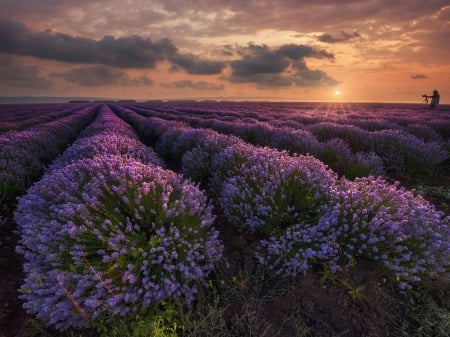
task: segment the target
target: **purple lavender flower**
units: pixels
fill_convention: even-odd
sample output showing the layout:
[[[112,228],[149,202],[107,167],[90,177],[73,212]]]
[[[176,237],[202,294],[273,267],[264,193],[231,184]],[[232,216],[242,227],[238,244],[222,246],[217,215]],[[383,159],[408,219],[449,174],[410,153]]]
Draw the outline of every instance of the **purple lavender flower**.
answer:
[[[133,315],[143,308],[168,299],[181,300],[191,303],[197,291],[198,281],[206,277],[214,269],[214,265],[221,257],[223,248],[213,227],[214,216],[205,195],[199,188],[173,172],[119,156],[97,156],[92,159],[81,160],[52,172],[30,188],[27,194],[21,198],[15,216],[22,236],[17,250],[25,257],[25,278],[21,291],[26,310],[60,329],[88,326],[106,312],[115,315]]]
[[[40,124],[23,131],[13,131],[0,135],[0,201],[11,199],[25,192],[28,187],[43,174],[45,167],[63,151],[71,141],[75,139],[77,134],[94,118],[96,111],[96,106],[89,106],[63,118],[52,121],[48,123]]]
[[[333,212],[337,214],[335,218],[336,240],[339,246],[341,262],[362,259],[371,259],[379,261],[406,285],[419,280],[424,276],[444,274],[450,265],[448,254],[450,250],[450,219],[421,197],[394,184],[390,184],[379,178],[367,177],[369,178],[358,178],[353,182],[342,180],[343,186],[336,194],[337,200]]]

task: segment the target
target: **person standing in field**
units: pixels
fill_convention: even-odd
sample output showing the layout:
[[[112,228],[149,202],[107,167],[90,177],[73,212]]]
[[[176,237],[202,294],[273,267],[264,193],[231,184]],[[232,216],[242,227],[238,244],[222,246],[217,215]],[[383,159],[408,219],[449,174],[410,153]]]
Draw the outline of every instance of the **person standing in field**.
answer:
[[[433,91],[433,95],[429,96],[425,95],[426,98],[431,98],[430,107],[431,108],[433,109],[435,106],[439,104],[440,99],[440,95],[438,91],[439,90],[434,89]]]

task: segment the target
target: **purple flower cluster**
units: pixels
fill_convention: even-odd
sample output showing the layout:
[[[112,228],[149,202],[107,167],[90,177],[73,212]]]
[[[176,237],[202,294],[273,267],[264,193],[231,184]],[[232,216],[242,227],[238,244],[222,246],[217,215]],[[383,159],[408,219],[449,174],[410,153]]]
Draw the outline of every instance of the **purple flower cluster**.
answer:
[[[47,123],[65,117],[79,109],[79,107],[73,107],[68,108],[67,105],[48,105],[44,104],[42,105],[32,105],[18,106],[14,109],[15,106],[9,106],[4,110],[0,111],[0,133],[14,130],[17,131],[21,130],[40,124]],[[5,113],[9,111],[9,114]]]
[[[245,231],[257,233],[264,239],[260,242],[265,250],[257,255],[258,260],[279,275],[293,276],[305,271],[314,263],[328,263],[333,270],[351,265],[361,259],[370,259],[379,263],[396,278],[401,281],[400,286],[405,287],[427,275],[432,277],[443,274],[448,276],[449,219],[420,197],[378,178],[372,177],[350,181],[344,177],[340,179],[321,162],[310,156],[293,156],[284,151],[250,145],[236,138],[234,142],[225,136],[208,136],[199,141],[202,131],[177,126],[175,113],[172,121],[166,121],[164,134],[163,148],[172,156],[175,148],[182,148],[182,171],[197,181],[206,182],[211,193],[230,222]],[[383,167],[380,157],[371,152],[354,152],[346,141],[341,138],[328,140],[321,144],[320,154],[328,157],[329,162],[355,177],[362,171],[382,173]],[[377,131],[371,133],[365,140],[364,146],[371,146],[381,136],[394,134],[395,141],[405,138],[412,141],[409,145],[418,147],[423,160],[425,154],[423,148],[431,149],[431,155],[437,153],[430,146],[436,143],[425,143],[410,135],[396,131]],[[367,131],[353,127],[342,128],[355,143],[358,137],[352,138],[352,131],[357,130],[359,135],[367,135]],[[160,123],[157,111],[151,111],[148,123]],[[414,156],[410,153],[396,153],[401,161]],[[196,176],[196,166],[202,174]],[[259,135],[259,141],[265,137]]]
[[[99,108],[96,119],[87,128],[82,131],[78,138],[87,137],[95,135],[102,133],[107,133],[118,134],[123,136],[127,136],[131,138],[138,139],[138,137],[136,133],[131,125],[125,122],[120,118],[112,111],[108,105],[104,104]]]
[[[326,141],[334,138],[338,138],[344,140],[350,147],[353,152],[364,151],[368,151],[371,147],[371,133],[356,126],[352,125],[344,125],[327,121],[308,126],[308,130],[312,132],[320,141]]]
[[[373,151],[383,160],[386,170],[395,172],[418,173],[427,173],[432,172],[435,167],[445,161],[448,157],[448,153],[442,149],[441,143],[431,142],[426,143],[414,136],[400,131],[390,130],[384,130],[373,133]]]
[[[370,175],[384,175],[383,161],[374,153],[368,152],[353,152],[349,149],[350,153],[341,153],[348,156],[339,159],[340,165],[334,165],[336,161],[326,155],[331,143],[336,141],[332,139],[322,144],[310,131],[300,128],[280,127],[274,127],[267,123],[262,123],[253,118],[244,118],[238,120],[234,117],[223,118],[200,115],[204,118],[188,116],[185,111],[164,111],[164,113],[157,111],[146,111],[142,109],[136,109],[150,117],[144,122],[141,117],[134,116],[132,120],[138,118],[139,123],[133,122],[140,125],[146,123],[146,129],[156,129],[156,125],[160,125],[161,121],[157,116],[168,119],[164,126],[164,131],[154,138],[156,149],[161,156],[179,163],[183,153],[198,142],[195,138],[201,138],[200,134],[206,130],[213,129],[222,133],[235,135],[253,144],[273,147],[280,150],[287,150],[292,154],[310,154],[320,159],[341,175],[351,178]],[[180,120],[200,128],[209,128],[207,129],[191,129],[185,124],[180,124]],[[183,137],[187,137],[186,132],[191,133],[190,140],[184,140]],[[174,145],[175,141],[178,137],[182,138],[177,142],[184,145]],[[351,135],[356,127],[352,127],[347,133]],[[354,140],[356,142],[361,142],[362,137]],[[181,151],[176,151],[173,146],[178,147]],[[340,143],[347,144],[340,138]],[[367,148],[372,145],[369,141]],[[333,126],[338,124],[328,123]],[[361,135],[365,132],[361,130]]]
[[[164,162],[156,155],[152,148],[146,146],[136,138],[132,138],[127,135],[122,135],[115,133],[104,132],[93,136],[88,137],[78,138],[65,152],[50,165],[48,171],[52,171],[63,167],[73,162],[81,159],[94,158],[95,156],[108,155],[116,155],[134,159],[143,163],[152,164],[159,166],[164,166]]]
[[[213,174],[213,158],[227,148],[236,148],[243,144],[243,141],[239,138],[232,136],[228,136],[217,133],[210,133],[207,138],[202,138],[198,139],[197,145],[183,155],[182,160],[181,167],[183,174],[204,185],[209,184]],[[219,185],[223,181],[219,178]]]
[[[228,176],[222,186],[219,202],[229,221],[249,232],[260,232],[268,235],[296,224],[301,223],[305,226],[316,222],[322,211],[323,206],[327,205],[337,180],[336,175],[318,160],[310,156],[291,156],[286,153],[268,148],[254,148],[252,152],[247,154],[238,171]]]
[[[94,119],[96,111],[96,106],[90,106],[86,108],[79,110],[75,113],[63,118],[47,123],[38,125],[23,131],[12,131],[0,135],[0,201],[11,199],[25,192],[32,182],[39,178],[42,174],[47,164],[66,148],[69,143],[74,140],[79,132],[89,123]]]
[[[443,142],[443,137],[433,128],[427,125],[420,124],[416,123],[411,123],[413,124],[409,124],[405,130],[408,134],[411,134],[415,136],[425,142],[436,142],[440,143]]]
[[[142,162],[159,166],[164,166],[163,162],[150,147],[145,146],[138,138],[131,126],[118,117],[109,109],[107,105],[103,105],[100,109],[96,119],[83,131],[77,139],[60,157],[53,161],[48,170],[49,172],[63,167],[77,160],[91,158],[101,155],[114,155],[128,157]]]
[[[294,276],[307,270],[312,263],[319,261],[326,263],[334,270],[353,265],[362,260],[371,260],[380,265],[398,281],[401,288],[409,288],[412,284],[425,278],[441,276],[449,279],[448,270],[450,266],[449,252],[450,248],[450,218],[439,212],[420,196],[416,196],[395,184],[389,184],[380,178],[358,178],[352,182],[341,178],[339,188],[334,190],[331,199],[316,222],[307,226],[303,223],[296,223],[280,235],[274,235],[261,242],[266,251],[258,256],[260,263],[266,265],[277,274],[287,276]]]
[[[121,118],[125,121],[132,125],[134,129],[142,140],[147,144],[154,145],[168,129],[177,127],[180,128],[184,128],[188,126],[184,123],[175,121],[167,121],[163,119],[155,117],[148,118],[141,115],[137,113],[132,110],[126,108],[119,105],[112,105],[111,107],[114,112]]]
[[[132,315],[144,308],[168,299],[182,300],[191,303],[197,290],[199,280],[203,279],[214,269],[214,263],[221,258],[222,246],[212,225],[214,220],[210,206],[205,195],[198,187],[171,171],[119,156],[97,156],[92,159],[79,160],[47,175],[29,189],[27,194],[20,199],[15,215],[21,234],[21,240],[17,250],[25,257],[25,279],[20,291],[26,310],[60,329],[89,326],[106,313],[119,316]]]
[[[353,179],[357,177],[370,176],[385,176],[383,161],[374,153],[359,152],[353,153],[348,144],[340,138],[334,138],[320,144],[322,145],[320,152],[315,156],[323,162],[327,164],[330,168],[349,179]]]
[[[420,196],[416,196],[411,192],[399,187],[398,184],[390,184],[379,178],[358,178],[354,182],[342,180],[342,185],[336,196],[336,203],[331,211],[334,216],[330,218],[333,223],[335,240],[339,253],[340,263],[347,264],[362,259],[368,259],[380,262],[401,281],[400,287],[407,287],[409,283],[421,280],[423,276],[431,277],[447,273],[450,266],[449,254],[450,250],[450,218],[438,211],[430,204]]]
[[[426,120],[419,115],[410,116],[411,111],[396,111],[400,117],[391,116],[377,117],[376,112],[365,111],[345,117],[327,115],[326,121],[311,123],[306,126],[299,125],[295,126],[295,119],[300,116],[287,116],[288,121],[283,120],[276,123],[268,116],[258,113],[241,112],[241,119],[238,111],[226,118],[216,113],[207,114],[208,107],[200,107],[206,110],[197,109],[190,109],[188,113],[176,106],[165,110],[157,109],[139,110],[144,114],[153,118],[159,117],[173,121],[182,121],[196,127],[211,128],[217,131],[238,136],[255,145],[274,147],[281,150],[288,150],[292,153],[307,154],[319,157],[327,146],[324,142],[337,138],[346,142],[350,148],[353,154],[351,161],[356,162],[354,167],[339,167],[335,168],[340,175],[350,176],[373,175],[382,174],[385,170],[380,167],[380,161],[376,156],[382,159],[384,168],[390,171],[397,171],[409,173],[427,173],[431,171],[448,157],[439,134],[442,128],[435,124],[429,123],[420,129],[407,127],[416,121],[423,124]],[[382,145],[386,142],[403,143],[403,145],[395,145],[393,149],[386,148]],[[324,161],[328,166],[333,164]]]

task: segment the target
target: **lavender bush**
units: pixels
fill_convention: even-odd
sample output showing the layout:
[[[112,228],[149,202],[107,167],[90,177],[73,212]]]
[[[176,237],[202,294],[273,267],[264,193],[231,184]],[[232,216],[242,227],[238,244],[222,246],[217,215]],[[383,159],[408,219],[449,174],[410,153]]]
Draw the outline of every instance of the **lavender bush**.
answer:
[[[172,146],[179,136],[191,128],[184,126],[181,127],[172,127],[167,129],[161,136],[158,140],[155,145],[155,149],[159,155],[166,159],[171,159],[172,152]]]
[[[415,195],[396,184],[390,184],[379,178],[367,177],[369,178],[358,178],[354,182],[343,180],[342,186],[336,196],[337,202],[330,214],[325,217],[329,223],[335,222],[334,233],[342,264],[351,264],[360,259],[370,259],[379,262],[401,281],[400,286],[406,288],[412,282],[420,281],[422,277],[432,277],[443,274],[449,277],[450,258],[448,253],[450,249],[450,218],[438,211],[429,203],[420,196]]]
[[[50,165],[47,171],[52,171],[63,167],[73,162],[81,159],[94,158],[95,156],[110,155],[115,155],[130,158],[148,164],[153,164],[159,166],[164,166],[164,162],[156,155],[152,148],[146,146],[136,138],[130,138],[128,134],[123,135],[116,133],[103,132],[93,136],[78,138],[65,152]]]
[[[315,124],[308,126],[308,130],[316,136],[318,140],[323,142],[334,138],[338,138],[343,140],[347,142],[353,152],[363,151],[367,151],[371,149],[372,145],[372,132],[367,131],[355,126],[351,125],[341,125],[336,123],[330,122],[320,122],[322,123]]]
[[[333,218],[327,219],[332,214],[329,210],[330,205],[323,205],[321,210],[323,214],[317,223],[299,221],[289,226],[282,231],[260,241],[264,251],[256,253],[256,257],[259,263],[275,274],[284,277],[294,277],[304,273],[315,264],[328,264],[332,271],[340,269],[338,262],[338,249],[335,243],[336,233],[336,227],[333,226]]]
[[[340,175],[344,176],[349,179],[353,179],[357,177],[370,176],[384,176],[385,174],[383,163],[380,157],[379,157],[374,153],[369,153],[361,152],[353,153],[347,143],[343,140],[339,138],[333,138],[322,144],[322,149],[316,157],[325,163],[332,169]]]
[[[26,195],[20,199],[15,216],[21,235],[20,244],[17,249],[25,258],[24,268],[25,278],[20,290],[25,309],[30,313],[62,330],[72,327],[82,328],[92,326],[105,315],[131,316],[144,309],[166,300],[183,300],[187,303],[192,303],[199,284],[214,268],[214,263],[221,258],[222,246],[218,239],[218,234],[212,227],[214,216],[204,193],[191,183],[174,173],[155,166],[116,156],[98,156],[93,159],[80,160],[48,175],[31,187]]]
[[[62,152],[70,142],[74,140],[79,132],[94,119],[96,111],[96,105],[80,110],[75,114],[44,124],[38,125],[25,131],[11,131],[0,136],[0,203],[6,200],[11,200],[15,197],[21,194],[37,179],[41,176],[44,171],[46,166]]]
[[[267,145],[275,148],[281,150],[288,150],[292,154],[296,153],[305,155],[310,154],[316,156],[320,153],[321,149],[321,144],[314,135],[310,132],[306,130],[295,129],[289,128],[279,128],[274,130],[271,136],[268,141]]]
[[[121,118],[132,125],[134,129],[142,140],[147,144],[154,145],[168,129],[177,127],[181,128],[185,128],[188,126],[184,123],[175,121],[167,121],[163,119],[155,117],[147,117],[140,115],[132,110],[126,108],[119,105],[111,105],[111,109]]]
[[[387,171],[396,172],[404,172],[409,174],[424,173],[431,173],[436,167],[447,159],[448,155],[441,147],[439,143],[435,142],[425,143],[416,137],[399,131],[391,130],[385,130],[373,133],[373,151],[382,159]]]
[[[84,130],[80,133],[79,138],[93,136],[104,132],[122,135],[132,138],[138,139],[138,137],[132,126],[127,123],[120,118],[112,111],[108,105],[103,104],[99,109],[96,119]]]
[[[223,209],[224,214],[229,221],[239,226],[244,230],[250,232],[259,232],[268,236],[295,224],[301,223],[305,226],[315,223],[320,216],[323,207],[329,202],[337,178],[334,173],[318,160],[310,156],[304,156],[292,157],[286,153],[267,148],[259,148],[254,151],[240,167],[237,174],[228,177],[223,185],[219,202]]]
[[[435,130],[431,127],[426,125],[420,124],[409,124],[405,130],[406,132],[415,136],[425,142],[442,142],[443,140],[442,136]]]
[[[223,185],[227,178],[235,176],[239,174],[240,170],[245,164],[250,156],[252,155],[261,148],[256,147],[241,141],[234,145],[225,148],[211,157],[211,177],[209,181],[209,189],[214,196],[219,196]]]
[[[366,177],[350,181],[342,178],[340,187],[335,189],[330,202],[316,222],[306,226],[300,222],[288,227],[286,231],[280,235],[273,235],[261,242],[266,251],[257,255],[259,262],[265,265],[275,273],[284,276],[295,276],[305,271],[315,262],[327,263],[333,271],[356,264],[362,260],[371,260],[383,267],[392,278],[397,280],[401,289],[410,288],[414,283],[428,278],[443,277],[446,281],[450,280],[449,276],[450,259],[448,253],[450,249],[450,219],[421,197],[394,184],[390,184],[380,178]]]
[[[186,176],[203,185],[208,185],[209,181],[212,177],[213,173],[212,164],[213,157],[217,155],[228,147],[236,147],[243,142],[242,140],[234,136],[230,136],[222,135],[218,133],[215,133],[210,135],[207,139],[199,139],[198,145],[183,155],[181,163],[181,170]]]

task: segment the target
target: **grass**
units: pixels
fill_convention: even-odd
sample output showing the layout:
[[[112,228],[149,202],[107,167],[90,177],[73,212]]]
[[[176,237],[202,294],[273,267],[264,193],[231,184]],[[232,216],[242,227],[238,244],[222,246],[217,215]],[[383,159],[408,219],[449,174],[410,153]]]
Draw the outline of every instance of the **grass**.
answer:
[[[131,319],[124,319],[116,317],[106,318],[96,331],[67,331],[63,337],[177,337],[205,337],[209,336],[226,337],[302,337],[327,336],[331,328],[334,336],[357,336],[356,332],[338,326],[339,322],[328,321],[321,311],[323,307],[312,304],[305,299],[299,298],[295,300],[304,305],[284,312],[272,312],[277,319],[266,316],[268,309],[274,302],[278,305],[272,310],[280,310],[279,301],[287,301],[291,295],[288,290],[296,286],[290,281],[273,278],[265,270],[257,270],[253,273],[241,272],[237,276],[210,283],[199,296],[192,308],[188,308],[179,303],[167,303],[142,313]],[[315,282],[311,293],[311,297],[318,296],[322,290],[324,296],[336,295],[340,300],[349,302],[348,318],[359,317],[366,322],[372,320],[368,313],[374,311],[373,326],[367,328],[367,336],[422,337],[450,337],[450,283],[443,281],[424,281],[413,289],[400,293],[393,283],[381,279],[375,280],[370,275],[366,282],[349,278],[353,274],[334,274],[325,269],[321,272],[315,271],[311,282]],[[28,329],[26,337],[60,337],[61,333],[53,331],[34,319]],[[366,312],[358,312],[358,307],[369,306]],[[381,315],[381,321],[375,322],[377,315]],[[379,298],[378,303],[372,303],[374,298]],[[340,308],[329,308],[329,312]]]

